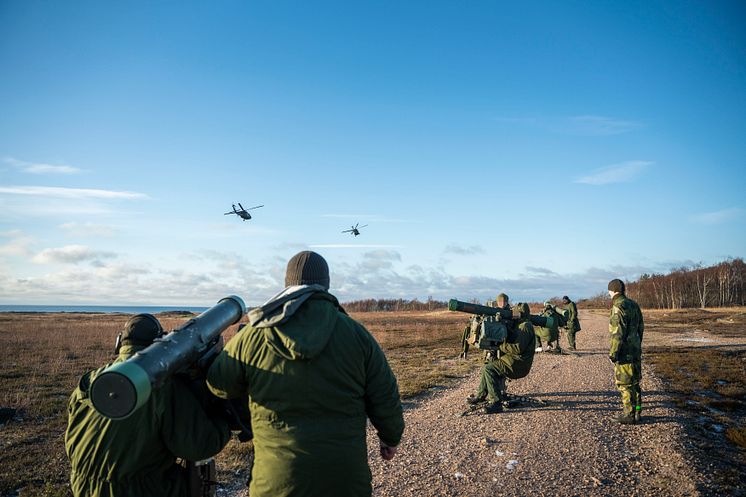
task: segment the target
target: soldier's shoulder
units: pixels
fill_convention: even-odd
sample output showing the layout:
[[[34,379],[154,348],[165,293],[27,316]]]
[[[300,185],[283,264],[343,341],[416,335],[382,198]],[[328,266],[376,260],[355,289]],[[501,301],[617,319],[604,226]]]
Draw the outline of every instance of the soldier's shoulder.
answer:
[[[370,333],[364,325],[347,314],[343,312],[338,312],[336,326],[346,328],[350,330],[354,333],[370,336]]]

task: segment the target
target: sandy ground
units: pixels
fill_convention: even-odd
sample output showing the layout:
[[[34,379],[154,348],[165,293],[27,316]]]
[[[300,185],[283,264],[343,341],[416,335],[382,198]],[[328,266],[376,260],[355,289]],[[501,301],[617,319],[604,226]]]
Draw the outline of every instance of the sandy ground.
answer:
[[[406,430],[396,458],[388,463],[379,458],[374,430],[369,428],[369,453],[375,496],[493,496],[497,495],[598,496],[685,496],[706,494],[708,477],[695,470],[688,459],[681,425],[660,384],[643,362],[643,424],[631,426],[620,426],[610,420],[620,412],[621,404],[612,377],[612,367],[608,360],[608,322],[605,316],[580,311],[582,330],[577,337],[579,350],[574,354],[561,356],[537,353],[530,376],[508,384],[509,393],[536,397],[547,402],[546,406],[522,407],[491,415],[459,416],[466,409],[465,399],[477,386],[478,373],[450,388],[434,392],[407,404],[405,408]]]

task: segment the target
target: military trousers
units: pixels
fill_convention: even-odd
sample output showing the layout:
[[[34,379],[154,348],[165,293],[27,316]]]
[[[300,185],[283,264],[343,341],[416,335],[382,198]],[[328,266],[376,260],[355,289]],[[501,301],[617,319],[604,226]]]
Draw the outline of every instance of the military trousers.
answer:
[[[567,329],[566,327],[567,334],[567,338],[569,347],[572,351],[576,349],[576,341],[575,337],[576,333],[577,330],[572,327],[568,327]]]
[[[505,387],[505,380],[507,376],[505,363],[499,360],[491,360],[484,364],[482,368],[479,387],[477,393],[477,397],[486,397],[488,401],[493,402],[503,400],[503,391]]]
[[[642,395],[640,386],[642,369],[641,364],[641,358],[638,358],[633,361],[634,369],[633,371],[636,375],[636,383],[635,381],[636,389],[635,408],[636,412],[640,413],[642,406]]]
[[[614,367],[614,377],[616,385],[621,395],[623,410],[625,416],[633,416],[636,410],[641,409],[640,371],[640,361],[633,361],[632,363],[622,364],[617,363]]]

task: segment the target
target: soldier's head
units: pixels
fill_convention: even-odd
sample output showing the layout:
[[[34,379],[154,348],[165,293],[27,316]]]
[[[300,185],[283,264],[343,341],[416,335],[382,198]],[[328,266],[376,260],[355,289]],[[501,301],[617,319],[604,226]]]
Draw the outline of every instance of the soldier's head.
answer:
[[[545,301],[544,304],[544,308],[547,309],[551,308],[552,306],[551,302],[547,301]]]
[[[147,313],[142,313],[132,317],[125,323],[123,331],[118,335],[115,348],[117,354],[122,345],[131,345],[137,347],[146,347],[153,343],[154,340],[163,336],[164,331],[159,320],[152,315]]]
[[[569,297],[567,296],[563,296],[562,299],[563,303],[568,304],[570,301]]]
[[[285,286],[306,285],[317,284],[322,286],[327,290],[329,289],[330,281],[328,264],[322,256],[312,251],[301,251],[290,259],[287,265],[285,280]]]
[[[613,279],[608,283],[608,287],[609,297],[613,297],[617,294],[625,294],[625,285],[623,281],[619,279]]]
[[[514,316],[518,316],[522,320],[528,319],[529,315],[530,315],[530,311],[529,307],[527,303],[517,303],[513,308]]]
[[[498,308],[505,308],[509,306],[509,297],[504,293],[500,293],[496,298],[496,303]]]

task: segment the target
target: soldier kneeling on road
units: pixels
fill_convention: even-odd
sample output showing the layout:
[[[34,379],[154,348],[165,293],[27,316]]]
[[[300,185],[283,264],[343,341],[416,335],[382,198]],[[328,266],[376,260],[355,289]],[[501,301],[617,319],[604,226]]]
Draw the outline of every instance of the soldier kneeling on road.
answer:
[[[183,378],[175,377],[153,392],[144,405],[125,419],[114,420],[97,413],[91,402],[91,383],[107,366],[84,374],[69,400],[68,407],[69,420],[65,436],[65,447],[72,469],[70,479],[72,493],[75,497],[122,496],[155,497],[190,497],[190,473],[176,460],[200,461],[214,456],[227,444],[230,434],[228,422],[219,416],[211,417]],[[159,321],[151,314],[138,314],[127,321],[117,341],[116,351],[118,355],[115,363],[125,361],[163,335],[163,329]]]
[[[467,403],[474,405],[487,401],[484,412],[488,414],[499,413],[503,408],[503,402],[507,401],[506,379],[519,379],[528,375],[532,365],[536,344],[533,326],[528,320],[530,315],[528,305],[524,303],[516,305],[513,309],[514,319],[500,321],[507,327],[507,338],[496,349],[487,352],[486,361],[482,368],[480,382],[476,394],[472,395],[467,399]],[[497,308],[508,309],[508,297],[504,294],[499,294],[497,304]]]

